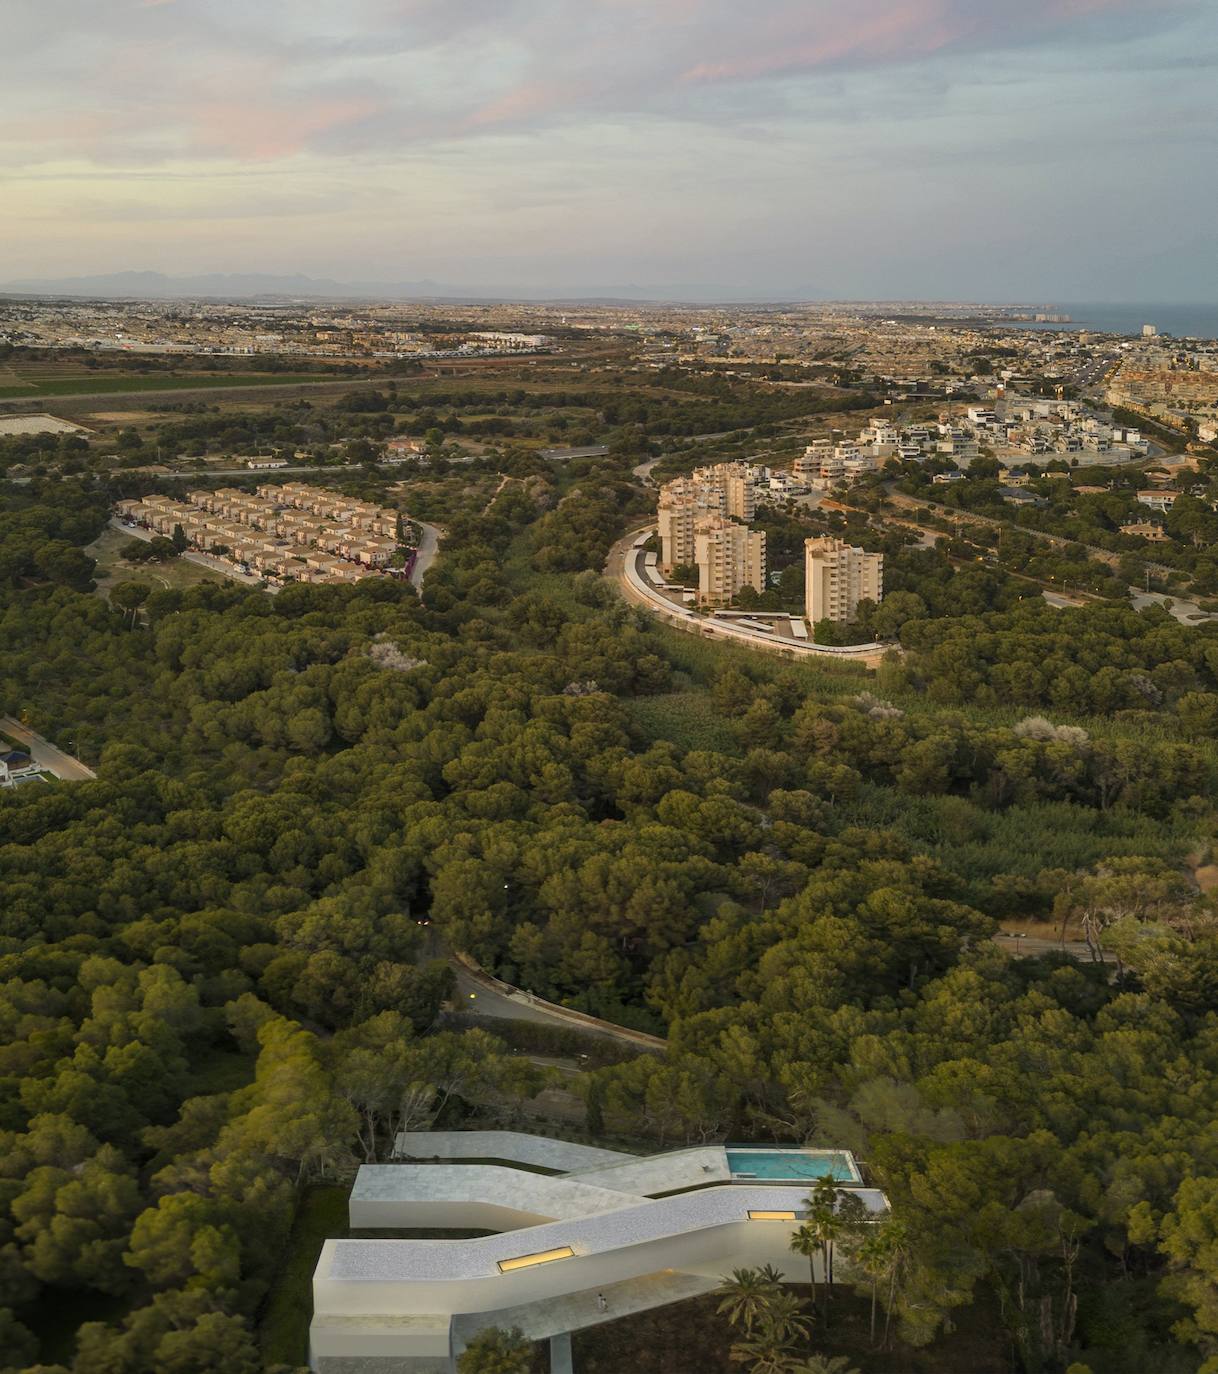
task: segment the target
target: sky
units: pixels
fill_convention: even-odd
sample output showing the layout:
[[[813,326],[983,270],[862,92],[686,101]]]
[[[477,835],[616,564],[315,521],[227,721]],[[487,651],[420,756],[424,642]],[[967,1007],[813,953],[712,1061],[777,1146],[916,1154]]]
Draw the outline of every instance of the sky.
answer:
[[[1062,302],[1218,300],[1218,0],[644,0],[27,0],[6,6],[0,109],[0,281],[120,271],[304,273],[346,281],[435,281],[469,288],[647,292],[693,284],[731,295]]]

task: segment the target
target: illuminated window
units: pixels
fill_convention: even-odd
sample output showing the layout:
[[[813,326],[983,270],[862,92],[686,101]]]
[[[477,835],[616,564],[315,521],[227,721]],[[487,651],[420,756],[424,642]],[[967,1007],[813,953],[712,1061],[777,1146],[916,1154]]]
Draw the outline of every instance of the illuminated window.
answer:
[[[504,1273],[551,1262],[575,1256],[572,1247],[564,1246],[548,1250],[497,1262],[499,1270]]]
[[[771,1210],[748,1210],[748,1218],[752,1220],[773,1221],[793,1221],[797,1219],[795,1211]]]

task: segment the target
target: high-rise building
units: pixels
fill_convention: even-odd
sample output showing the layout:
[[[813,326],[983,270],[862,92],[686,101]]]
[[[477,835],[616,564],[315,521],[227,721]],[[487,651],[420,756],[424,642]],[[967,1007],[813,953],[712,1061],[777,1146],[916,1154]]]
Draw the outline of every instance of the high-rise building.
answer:
[[[721,514],[750,523],[755,515],[755,491],[756,473],[748,464],[726,463],[695,470],[691,476],[670,481],[661,487],[658,504],[658,528],[662,546],[660,565],[667,573],[677,566],[695,563],[694,529],[697,519],[708,514]]]
[[[879,602],[883,595],[883,554],[870,553],[832,537],[809,538],[805,543],[805,562],[806,582],[805,603],[807,620],[813,625],[819,621],[849,622],[855,618],[860,601],[869,600]]]
[[[678,566],[692,566],[695,560],[694,526],[698,517],[708,512],[705,487],[689,478],[679,478],[662,485],[658,502],[658,530],[661,541],[660,565],[667,574]]]
[[[755,488],[756,474],[751,466],[745,463],[731,462],[694,470],[693,480],[702,484],[707,490],[707,507],[720,509],[724,514],[750,523],[755,517]],[[718,500],[712,493],[718,493]]]
[[[698,602],[709,605],[725,605],[730,603],[744,586],[750,586],[760,593],[766,589],[766,537],[763,531],[754,531],[719,514],[707,514],[699,517],[695,525],[695,559],[699,573]]]

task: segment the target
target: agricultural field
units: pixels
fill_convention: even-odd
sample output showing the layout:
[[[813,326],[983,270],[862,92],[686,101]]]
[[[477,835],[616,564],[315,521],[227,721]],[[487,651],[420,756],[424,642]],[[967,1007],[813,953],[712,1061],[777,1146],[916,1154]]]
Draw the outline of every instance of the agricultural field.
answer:
[[[93,370],[77,360],[47,361],[16,362],[0,367],[0,399],[34,399],[83,395],[129,393],[269,385],[286,385],[328,380],[324,373],[270,373],[247,372],[224,373],[183,370],[172,372]]]

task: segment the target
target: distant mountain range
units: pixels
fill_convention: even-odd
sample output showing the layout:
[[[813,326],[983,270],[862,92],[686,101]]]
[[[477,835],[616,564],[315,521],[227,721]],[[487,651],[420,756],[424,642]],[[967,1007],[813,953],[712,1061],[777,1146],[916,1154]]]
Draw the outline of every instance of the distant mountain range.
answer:
[[[196,275],[173,276],[151,271],[128,271],[78,277],[20,280],[0,284],[0,293],[15,295],[43,295],[135,299],[294,300],[375,300],[608,304],[653,303],[756,303],[830,300],[830,295],[814,287],[788,291],[744,292],[710,284],[687,283],[645,287],[636,285],[540,289],[493,286],[468,287],[431,280],[392,283],[372,282],[344,282],[301,275],[207,273]]]

